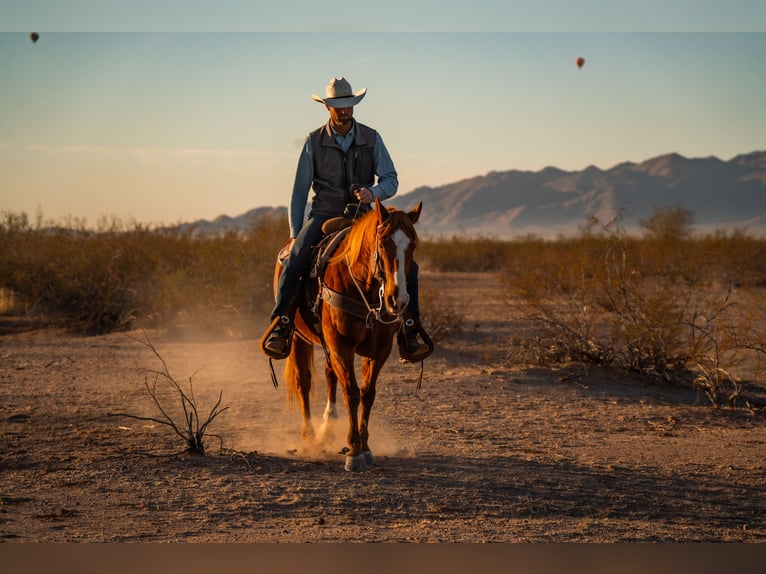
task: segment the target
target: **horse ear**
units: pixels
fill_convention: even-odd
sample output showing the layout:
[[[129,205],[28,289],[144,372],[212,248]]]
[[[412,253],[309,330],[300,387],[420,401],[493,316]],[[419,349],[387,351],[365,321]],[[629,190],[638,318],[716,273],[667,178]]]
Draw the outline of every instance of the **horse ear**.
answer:
[[[390,216],[390,212],[381,204],[380,199],[376,197],[375,202],[375,207],[378,218],[379,225],[388,220]]]
[[[419,202],[417,206],[412,210],[408,213],[408,215],[410,219],[413,224],[417,223],[418,220],[422,209],[422,202]]]

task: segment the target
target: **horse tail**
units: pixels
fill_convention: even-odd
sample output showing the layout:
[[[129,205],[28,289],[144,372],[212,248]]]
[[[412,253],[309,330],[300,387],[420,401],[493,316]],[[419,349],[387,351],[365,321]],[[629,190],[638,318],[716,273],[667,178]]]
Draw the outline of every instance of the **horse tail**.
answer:
[[[315,371],[313,346],[295,333],[294,335],[291,351],[286,360],[284,375],[288,392],[288,402],[291,406],[295,404],[300,404],[300,394],[304,393],[307,398],[312,390],[311,380],[312,376]]]

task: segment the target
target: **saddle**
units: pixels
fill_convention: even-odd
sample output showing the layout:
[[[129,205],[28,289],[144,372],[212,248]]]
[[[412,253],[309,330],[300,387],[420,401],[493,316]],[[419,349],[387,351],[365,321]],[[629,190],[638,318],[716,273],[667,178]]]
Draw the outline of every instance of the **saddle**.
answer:
[[[321,278],[328,261],[335,251],[340,243],[350,230],[353,221],[342,217],[329,219],[322,227],[325,236],[314,249],[312,256],[312,263],[309,277],[313,279]],[[331,222],[335,222],[333,225],[327,226]],[[335,220],[344,220],[336,223]]]
[[[345,216],[340,216],[326,220],[322,226],[322,230],[325,235],[330,235],[334,233],[343,229],[348,228],[352,225],[354,220]]]
[[[323,230],[326,234],[323,238],[312,250],[312,258],[308,273],[301,278],[298,290],[298,307],[309,328],[317,335],[321,336],[320,332],[321,318],[321,306],[322,300],[327,300],[326,291],[330,291],[321,282],[325,267],[343,239],[349,231],[353,220],[343,217],[339,217],[329,220],[323,226]],[[277,290],[278,282],[286,261],[289,257],[288,241],[278,253],[273,282],[275,296]]]
[[[342,217],[330,219],[323,225],[322,229],[325,235],[321,241],[312,250],[312,259],[308,276],[313,279],[321,277],[327,262],[337,248],[340,242],[347,233],[353,221]],[[278,288],[278,282],[284,267],[290,255],[290,251],[288,247],[292,241],[288,240],[279,251],[277,255],[274,275],[273,280],[273,289],[275,298]],[[307,282],[301,279],[302,284]],[[331,222],[330,226],[326,225]]]

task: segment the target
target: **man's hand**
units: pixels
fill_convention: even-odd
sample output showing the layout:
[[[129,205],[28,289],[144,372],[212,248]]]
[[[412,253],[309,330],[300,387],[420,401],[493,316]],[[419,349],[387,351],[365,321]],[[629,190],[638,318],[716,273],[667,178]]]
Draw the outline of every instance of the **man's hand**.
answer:
[[[372,192],[369,188],[365,187],[359,187],[355,192],[355,197],[363,203],[371,203],[373,196]]]

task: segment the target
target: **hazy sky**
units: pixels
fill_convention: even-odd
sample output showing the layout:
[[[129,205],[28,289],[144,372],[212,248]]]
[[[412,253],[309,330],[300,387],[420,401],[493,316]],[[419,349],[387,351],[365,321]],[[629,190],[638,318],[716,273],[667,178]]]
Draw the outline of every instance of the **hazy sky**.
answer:
[[[241,213],[256,206],[287,205],[300,145],[307,132],[326,122],[327,110],[308,96],[321,94],[331,76],[346,75],[355,90],[366,86],[368,95],[355,109],[355,118],[380,130],[400,173],[400,195],[422,185],[436,186],[496,170],[538,170],[550,165],[576,171],[592,164],[605,169],[623,161],[637,162],[672,151],[691,157],[715,156],[724,159],[766,147],[766,2],[683,0],[628,2],[585,1],[361,2],[281,2],[279,10],[264,2],[172,0],[36,0],[0,1],[0,211],[42,211],[46,218],[79,217],[94,223],[102,215],[162,224]],[[41,33],[36,45],[27,36],[32,30]],[[582,70],[574,66],[577,56],[587,59]]]

